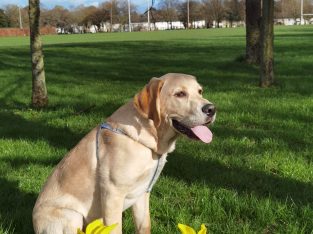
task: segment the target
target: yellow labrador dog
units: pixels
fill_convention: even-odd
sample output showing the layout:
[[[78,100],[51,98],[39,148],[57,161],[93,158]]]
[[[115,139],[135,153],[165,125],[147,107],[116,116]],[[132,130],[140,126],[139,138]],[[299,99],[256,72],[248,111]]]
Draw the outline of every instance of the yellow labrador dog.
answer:
[[[122,233],[122,212],[131,206],[137,234],[150,233],[149,195],[152,187],[156,181],[166,161],[167,154],[174,150],[177,137],[182,134],[192,139],[200,140],[206,143],[210,143],[212,139],[212,133],[205,125],[213,122],[215,118],[215,108],[212,103],[202,97],[202,88],[197,82],[195,76],[171,73],[158,78],[152,78],[148,84],[128,103],[122,106],[109,117],[106,123],[95,128],[80,141],[63,159],[56,167],[44,186],[36,202],[33,212],[33,222],[35,233],[44,234],[75,234],[78,228],[83,228],[91,221],[101,218],[106,225],[119,223],[112,233],[117,234]]]

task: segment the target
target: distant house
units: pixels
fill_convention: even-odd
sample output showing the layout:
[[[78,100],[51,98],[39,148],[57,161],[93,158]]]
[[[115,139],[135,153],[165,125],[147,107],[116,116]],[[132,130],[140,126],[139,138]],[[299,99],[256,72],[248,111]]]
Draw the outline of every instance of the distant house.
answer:
[[[153,28],[151,28],[157,30],[161,30],[178,29],[183,29],[185,28],[183,23],[179,21],[174,21],[172,22],[155,22],[157,23],[153,24]]]
[[[300,25],[301,23],[301,19],[299,18],[283,18],[279,19],[275,19],[275,24],[282,25],[290,26],[293,25]],[[303,25],[304,24],[313,24],[313,18],[309,18],[311,19],[304,19]]]
[[[75,25],[71,25],[71,33],[77,34],[81,34],[84,33],[84,26]]]
[[[185,27],[184,23],[180,21],[176,21],[168,22],[163,21],[161,22],[150,23],[150,28],[152,31],[157,30],[162,30],[181,29],[185,29]],[[149,26],[147,22],[141,22],[139,23],[132,23],[132,29],[135,31],[147,31]],[[203,20],[201,21],[194,21],[190,23],[190,26],[194,28],[204,28],[205,26],[205,21]]]
[[[88,27],[87,32],[92,33],[97,33],[98,31],[98,26],[94,25],[92,25]]]

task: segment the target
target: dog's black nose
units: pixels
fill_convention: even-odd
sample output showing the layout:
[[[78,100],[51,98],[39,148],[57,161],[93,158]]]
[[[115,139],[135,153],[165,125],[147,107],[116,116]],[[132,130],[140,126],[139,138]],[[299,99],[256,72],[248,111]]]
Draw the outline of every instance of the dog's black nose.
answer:
[[[207,104],[203,106],[202,109],[203,113],[207,114],[208,116],[213,117],[216,111],[216,109],[214,105],[212,104]]]

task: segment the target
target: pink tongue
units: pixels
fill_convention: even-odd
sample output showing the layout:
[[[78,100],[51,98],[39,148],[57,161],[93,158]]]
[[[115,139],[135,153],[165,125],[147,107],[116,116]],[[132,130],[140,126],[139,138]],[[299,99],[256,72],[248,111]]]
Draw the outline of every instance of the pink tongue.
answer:
[[[205,126],[199,125],[201,126],[197,126],[193,128],[191,128],[192,132],[202,141],[205,143],[210,143],[212,140],[213,135],[211,131]]]

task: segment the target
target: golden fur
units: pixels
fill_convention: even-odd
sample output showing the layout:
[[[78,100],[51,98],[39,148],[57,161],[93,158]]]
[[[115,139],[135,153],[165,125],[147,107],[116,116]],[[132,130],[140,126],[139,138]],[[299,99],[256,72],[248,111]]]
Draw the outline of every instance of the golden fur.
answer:
[[[171,119],[176,118],[187,126],[194,124],[206,124],[207,118],[201,111],[201,107],[210,102],[204,99],[199,91],[201,87],[193,76],[182,74],[167,74],[159,78],[153,78],[132,100],[115,111],[107,120],[111,126],[123,130],[127,135],[117,134],[107,130],[101,130],[99,137],[99,162],[96,157],[96,134],[98,127],[92,130],[70,151],[56,167],[44,186],[36,202],[33,212],[33,222],[35,233],[58,234],[62,233],[75,234],[78,228],[82,228],[88,223],[101,217],[106,225],[117,223],[120,225],[111,233],[118,234],[122,233],[122,212],[127,208],[132,207],[136,232],[141,234],[150,232],[149,195],[146,190],[154,174],[159,156],[162,166],[166,161],[166,157],[168,153],[173,151],[175,147],[175,142],[179,134],[172,126]],[[182,90],[188,94],[187,99],[177,98],[174,94]]]

